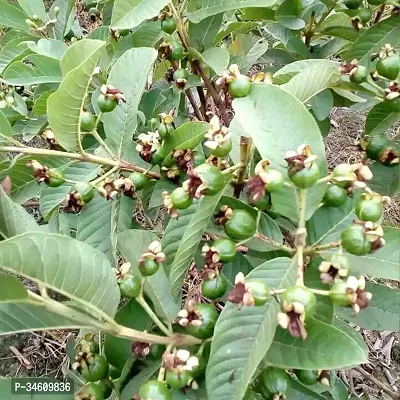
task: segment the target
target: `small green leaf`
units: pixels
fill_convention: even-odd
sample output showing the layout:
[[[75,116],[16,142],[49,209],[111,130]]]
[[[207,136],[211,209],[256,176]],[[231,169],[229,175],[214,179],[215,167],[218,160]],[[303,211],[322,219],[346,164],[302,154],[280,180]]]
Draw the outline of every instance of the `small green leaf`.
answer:
[[[63,56],[68,49],[68,46],[63,42],[58,40],[52,39],[41,39],[36,43],[30,43],[29,46],[30,49],[37,54],[41,55],[58,60],[61,60]]]
[[[109,363],[119,370],[122,370],[126,362],[132,355],[132,341],[128,339],[120,338],[107,334],[106,333],[104,343],[104,353]],[[117,323],[132,329],[143,331],[149,328],[150,323],[150,319],[144,310],[135,300],[131,300],[119,309],[114,318]]]
[[[300,18],[299,19],[299,15],[301,10],[301,2],[297,0],[285,0],[278,8],[276,11],[275,17],[278,22],[287,28],[294,30],[298,30],[302,29],[305,25],[305,21]]]
[[[201,55],[204,62],[210,67],[214,70],[217,75],[222,75],[223,71],[227,69],[229,65],[230,56],[228,51],[226,48],[218,47],[213,47],[208,49]]]
[[[50,289],[55,290],[81,305],[94,310],[101,310],[110,315],[114,315],[118,306],[120,295],[115,275],[109,262],[103,254],[86,244],[66,236],[37,232],[12,237],[0,243],[0,268],[8,272],[15,273],[45,286]]]
[[[47,101],[50,96],[50,95],[54,93],[54,91],[48,91],[41,94],[34,104],[33,111],[35,116],[37,116],[47,114]]]
[[[190,0],[188,7],[188,17],[191,22],[197,23],[206,18],[213,15],[241,8],[252,7],[268,7],[274,5],[276,2],[276,0],[211,0]]]
[[[366,30],[362,34],[343,55],[343,59],[350,61],[356,59],[362,64],[367,63],[371,54],[379,51],[382,46],[387,43],[395,42],[398,38],[400,34],[400,25],[398,20],[398,16],[394,15],[389,18],[383,19]]]
[[[346,368],[367,362],[368,350],[365,342],[362,347],[359,341],[357,341],[350,335],[336,327],[317,320],[311,320],[306,322],[306,328],[308,335],[307,339],[297,338],[293,338],[288,331],[278,327],[274,339],[266,357],[265,361],[280,368],[287,369],[316,369],[329,370],[333,369]]]
[[[145,288],[145,292],[152,302],[156,312],[160,317],[168,321],[175,319],[181,305],[174,300],[168,285],[168,279],[163,268],[160,268],[157,273],[146,280]],[[138,260],[142,253],[148,249],[148,245],[154,240],[158,240],[157,236],[150,232],[141,230],[129,230],[118,234],[118,248],[125,259],[131,263],[133,273],[139,277],[141,276],[138,266]]]
[[[202,51],[210,47],[214,42],[221,26],[223,18],[223,12],[209,17],[204,19],[200,23],[195,23],[189,22],[189,36],[191,43],[191,45],[200,51]]]
[[[41,21],[45,22],[46,18],[46,13],[44,4],[42,0],[18,0],[18,3],[28,16],[32,18],[35,15],[37,15]]]
[[[323,121],[328,118],[333,107],[333,96],[330,90],[326,89],[316,95],[310,99],[310,103],[312,108],[313,114],[318,121]]]
[[[44,83],[61,82],[61,73],[59,60],[41,55],[37,54],[32,54],[27,56],[21,61],[13,62],[4,72],[3,78],[5,82],[11,85],[28,85]]]
[[[373,296],[370,305],[359,313],[355,315],[350,308],[337,308],[336,313],[337,315],[353,324],[369,330],[388,331],[400,332],[400,294],[398,290],[389,288],[391,287],[367,282],[365,291],[372,293]]]
[[[7,66],[13,62],[23,58],[26,55],[30,53],[28,46],[28,42],[36,39],[32,36],[24,34],[18,36],[10,41],[1,49],[0,56],[0,73],[3,73]]]
[[[3,187],[0,184],[0,239],[7,239],[29,231],[38,231],[41,229],[33,217],[21,206],[13,202],[4,191]]]
[[[6,274],[0,272],[0,303],[10,303],[20,301],[24,301],[28,298],[28,293],[22,282],[16,277]]]
[[[29,16],[16,4],[5,0],[0,0],[0,25],[12,28],[20,31],[29,33],[30,29],[28,25],[27,25],[25,21]]]
[[[373,179],[369,182],[368,186],[374,191],[387,196],[393,196],[399,192],[400,188],[400,168],[396,167],[389,167],[377,162],[370,166],[371,171],[373,174]]]
[[[213,400],[241,400],[258,365],[263,358],[271,344],[277,324],[276,315],[279,309],[278,303],[272,298],[264,306],[239,308],[236,304],[230,303],[226,304],[217,322],[211,347],[210,359],[207,367],[206,376],[208,399]],[[278,258],[267,262],[250,272],[246,279],[263,280],[273,289],[284,288],[294,283],[296,272],[296,264],[287,258]]]
[[[201,240],[201,237],[204,232],[215,209],[222,195],[222,191],[214,196],[204,196],[197,205],[197,209],[186,228],[184,233],[181,239],[173,261],[169,268],[169,281],[172,292],[176,299],[181,296],[182,284],[195,252]]]
[[[396,113],[393,113],[384,102],[382,102],[375,105],[368,113],[367,118],[365,124],[365,135],[371,136],[384,134],[392,125],[400,119],[400,112]]]
[[[214,39],[214,44],[217,44],[221,42],[226,36],[231,35],[233,36],[233,40],[240,33],[246,33],[258,27],[259,23],[251,21],[247,22],[231,22],[225,29],[221,30],[218,34]]]
[[[7,143],[11,142],[7,139],[12,139],[14,132],[7,118],[1,110],[0,113],[0,143]]]
[[[63,80],[58,90],[48,98],[48,116],[49,122],[58,143],[67,150],[73,151],[77,149],[80,132],[80,118],[86,95],[92,77],[93,71],[99,60],[104,42],[92,40],[81,40],[69,47],[62,60]],[[81,60],[81,64],[75,66],[65,74],[66,70],[72,65],[71,61],[71,55],[77,56],[80,51],[85,51],[85,59]]]
[[[113,28],[118,29],[131,29],[141,24],[142,22],[155,16],[168,4],[168,0],[115,0],[113,10],[111,23]]]
[[[132,136],[136,129],[137,125],[137,113],[141,97],[145,89],[148,75],[157,56],[157,52],[151,48],[133,48],[122,55],[112,68],[108,79],[108,83],[121,90],[124,94],[126,102],[117,106],[114,111],[103,116],[104,127],[108,139],[117,150],[119,155],[121,155],[125,146],[132,140]],[[135,79],[132,79],[132,71],[134,71]]]

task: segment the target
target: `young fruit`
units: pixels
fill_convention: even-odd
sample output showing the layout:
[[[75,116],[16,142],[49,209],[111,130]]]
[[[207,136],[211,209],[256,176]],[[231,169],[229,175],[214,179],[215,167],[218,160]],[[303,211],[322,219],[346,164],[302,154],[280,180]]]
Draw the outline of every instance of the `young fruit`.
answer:
[[[83,202],[86,203],[90,202],[93,199],[94,195],[94,189],[92,185],[86,182],[78,182],[73,185],[71,190],[79,193]]]
[[[382,154],[389,143],[388,139],[384,136],[373,136],[368,139],[368,141],[366,149],[367,156],[372,160],[379,160],[379,158]]]
[[[174,61],[179,61],[183,59],[184,55],[184,49],[182,45],[179,41],[178,41],[175,40],[170,43],[170,47],[169,60]]]
[[[200,326],[193,325],[191,324],[187,325],[186,330],[188,334],[200,339],[207,339],[213,336],[214,328],[218,318],[218,313],[212,304],[195,304],[194,309],[196,314],[202,322]]]
[[[372,11],[368,8],[360,8],[358,12],[358,16],[361,22],[364,24],[368,23],[371,19],[372,15]]]
[[[90,363],[80,369],[80,372],[83,378],[88,382],[95,382],[100,380],[108,376],[109,369],[109,365],[105,357],[99,354],[95,354],[92,359]]]
[[[142,275],[148,277],[146,276],[151,276],[155,274],[158,270],[159,269],[159,265],[155,260],[149,259],[147,259],[143,262],[144,263],[139,265],[139,269]]]
[[[135,186],[135,190],[138,191],[139,191],[145,188],[147,185],[149,181],[149,179],[142,173],[137,172],[133,172],[129,177],[129,178],[133,183]]]
[[[155,380],[151,380],[143,385],[139,390],[139,395],[141,399],[162,400],[172,400],[172,394],[165,383]]]
[[[295,184],[295,186],[301,189],[307,189],[314,185],[318,181],[320,174],[319,168],[315,161],[309,168],[306,167],[301,170],[289,175],[290,180]]]
[[[346,187],[352,182],[356,179],[353,169],[352,165],[343,163],[342,164],[338,164],[334,169],[332,173],[332,178],[336,185],[340,186],[345,188]]]
[[[229,88],[229,92],[233,98],[241,98],[247,96],[250,91],[251,86],[251,82],[250,78],[245,75],[239,74],[233,82],[229,83],[228,90]]]
[[[171,196],[171,200],[174,208],[179,210],[180,209],[187,209],[192,204],[192,200],[189,195],[190,194],[181,187],[179,187],[172,191]]]
[[[208,280],[203,280],[201,284],[201,292],[203,296],[212,300],[215,300],[219,298],[225,294],[227,288],[227,284],[225,279],[220,275],[218,275],[218,276],[212,279]]]
[[[89,383],[82,387],[78,392],[75,397],[75,400],[88,400],[86,399],[95,400],[103,400],[105,399],[102,388],[98,385],[94,383]]]
[[[316,298],[313,292],[308,288],[304,286],[294,286],[287,289],[282,295],[282,300],[288,302],[286,303],[292,304],[296,302],[303,304],[305,313],[306,315],[306,319],[310,318],[315,313],[316,303]]]
[[[183,388],[189,385],[193,378],[191,371],[186,370],[182,370],[168,369],[166,372],[165,379],[166,383],[172,388],[182,389]]]
[[[97,99],[97,104],[101,112],[105,113],[113,111],[116,107],[117,103],[116,99],[112,97],[106,96],[102,93]]]
[[[354,83],[358,83],[359,84],[365,82],[368,76],[368,70],[365,66],[361,65],[358,65],[356,70],[354,73],[350,74],[350,81]]]
[[[344,2],[345,6],[349,9],[355,9],[359,8],[362,3],[362,0],[345,0]]]
[[[59,171],[51,169],[48,174],[49,174],[49,177],[46,182],[49,187],[58,187],[62,185],[65,181],[65,179],[63,173]]]
[[[346,201],[347,197],[347,191],[343,188],[339,186],[334,184],[330,184],[327,188],[322,201],[325,205],[333,207],[339,207],[343,205]]]
[[[294,370],[295,374],[299,381],[303,383],[303,384],[310,385],[316,384],[318,380],[319,374],[317,370]]]
[[[332,300],[334,304],[342,306],[349,306],[352,295],[347,293],[347,285],[346,281],[339,280],[334,283],[329,292],[329,296]]]
[[[220,170],[214,166],[206,163],[204,163],[194,169],[195,173],[201,178],[202,182],[206,185],[206,189],[203,191],[204,195],[214,195],[220,192],[224,187],[225,183],[224,178]]]
[[[360,225],[354,224],[342,231],[341,236],[341,242],[342,246],[348,253],[361,256],[368,254],[371,250],[371,244],[366,238],[364,234],[364,228]]]
[[[378,73],[378,74],[391,80],[395,80],[398,76],[400,72],[400,55],[398,54],[394,54],[392,55],[387,57],[383,59],[379,59],[379,60],[376,65],[376,69]]]
[[[269,192],[265,192],[262,198],[257,202],[253,204],[256,208],[262,211],[266,210],[270,210],[272,206],[272,202],[270,193]]]
[[[122,298],[135,298],[139,296],[141,287],[141,283],[139,278],[136,276],[128,275],[119,280],[118,282]]]
[[[108,378],[104,378],[106,379],[103,379],[99,382],[97,384],[101,389],[102,390],[104,399],[108,399],[111,395],[113,390],[113,382]]]
[[[175,20],[173,19],[175,18],[169,17],[171,18],[166,18],[166,19],[162,21],[161,26],[162,30],[166,33],[171,34],[175,32],[177,25]]]
[[[219,256],[221,262],[228,262],[232,261],[236,254],[236,244],[232,241],[230,239],[222,238],[218,239],[213,242],[212,247],[214,249],[218,252]]]
[[[278,171],[273,169],[268,169],[264,175],[267,182],[265,186],[265,190],[271,193],[279,191],[282,187],[284,183],[284,178],[282,174]]]
[[[165,123],[162,122],[158,125],[157,130],[157,131],[160,137],[161,138],[163,139],[167,137],[168,133],[168,131],[167,127]]]
[[[188,78],[188,71],[186,69],[180,68],[174,72],[174,79],[175,81],[182,80],[187,80]]]
[[[78,343],[76,347],[77,351],[80,352],[90,353],[95,354],[99,353],[99,344],[97,340],[92,340],[94,339],[94,335],[90,334],[86,334]]]
[[[290,386],[290,381],[288,376],[284,370],[279,368],[273,367],[268,367],[261,372],[258,379],[258,388],[260,392],[264,398],[269,399],[275,398],[275,396],[284,396],[287,392]]]
[[[202,353],[199,353],[195,354],[195,356],[198,360],[198,366],[194,367],[192,370],[193,379],[194,378],[198,378],[204,376],[205,370],[206,372],[207,363],[207,359]]]
[[[86,132],[92,132],[95,127],[96,122],[96,118],[91,112],[85,111],[81,113],[81,120],[80,125],[81,131]]]
[[[153,165],[160,165],[165,159],[168,154],[167,150],[162,146],[161,147],[157,147],[159,148],[153,153],[150,163]]]
[[[225,223],[224,228],[226,234],[231,238],[237,240],[244,240],[251,237],[256,233],[257,227],[255,218],[248,212],[244,210],[234,210],[229,220]]]
[[[255,306],[261,306],[265,304],[268,300],[270,296],[270,292],[269,287],[265,282],[257,280],[253,280],[255,281],[248,281],[246,284],[246,290],[251,293],[252,298],[253,297]]]
[[[368,199],[362,199],[356,204],[355,211],[360,220],[367,221],[377,222],[382,218],[383,212],[383,205],[380,196],[374,198]]]
[[[225,141],[219,144],[216,148],[211,150],[210,154],[216,157],[224,157],[228,155],[231,151],[232,149],[232,145],[233,145],[231,140],[225,140]]]

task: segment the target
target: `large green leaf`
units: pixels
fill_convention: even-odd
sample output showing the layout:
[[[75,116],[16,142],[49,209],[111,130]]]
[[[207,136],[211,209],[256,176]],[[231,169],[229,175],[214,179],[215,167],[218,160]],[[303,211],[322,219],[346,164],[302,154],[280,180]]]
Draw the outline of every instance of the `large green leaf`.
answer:
[[[356,325],[369,330],[381,330],[399,332],[400,330],[400,294],[399,290],[393,289],[387,286],[367,282],[366,291],[371,292],[373,296],[370,305],[355,316],[350,308],[337,308],[336,313],[338,316],[347,320],[352,324]]]
[[[188,7],[188,17],[191,22],[197,23],[206,18],[213,15],[241,8],[254,7],[269,7],[276,3],[276,0],[190,0]]]
[[[272,341],[277,324],[276,315],[279,309],[279,304],[272,298],[264,306],[256,307],[245,307],[239,308],[237,304],[227,303],[224,308],[216,325],[211,350],[210,358],[207,368],[206,375],[208,398],[212,400],[241,400],[248,385],[258,365],[265,355]],[[295,282],[296,266],[289,258],[277,258],[261,265],[255,269],[245,278],[249,280],[258,279],[267,282],[272,289],[287,287]]]
[[[217,75],[222,75],[224,71],[228,68],[229,64],[230,57],[229,53],[227,49],[222,47],[211,47],[201,54],[203,61],[210,67],[214,70]]]
[[[8,143],[11,141],[8,139],[12,139],[14,132],[7,118],[1,110],[0,113],[0,143]]]
[[[275,16],[276,20],[281,24],[286,27],[292,30],[298,30],[302,29],[305,25],[305,21],[299,17],[300,12],[302,7],[301,3],[297,0],[286,0],[282,2],[276,11]]]
[[[41,55],[37,54],[32,54],[27,56],[21,61],[17,61],[11,64],[4,72],[3,78],[5,82],[11,85],[28,85],[44,83],[61,82],[61,73],[59,60]]]
[[[368,350],[365,343],[363,346],[350,335],[336,327],[317,320],[311,320],[306,322],[306,328],[308,335],[307,339],[297,338],[293,338],[288,331],[278,327],[273,341],[266,356],[266,361],[275,366],[285,369],[317,369],[328,370],[342,368],[346,368],[367,362]]]
[[[30,43],[29,48],[34,52],[41,55],[58,60],[61,60],[63,56],[68,49],[68,46],[63,42],[58,40],[52,39],[41,39],[36,43]]]
[[[116,368],[122,370],[129,357],[132,356],[132,341],[128,339],[120,338],[107,334],[105,337],[104,346],[104,352],[108,362]],[[150,323],[150,319],[144,310],[135,300],[131,300],[122,307],[116,314],[114,318],[117,323],[132,329],[143,331],[149,328]]]
[[[145,285],[145,292],[152,302],[156,312],[160,317],[166,320],[171,321],[175,318],[180,308],[180,304],[174,300],[168,285],[168,279],[163,268],[160,268],[156,274],[148,278]],[[158,240],[157,236],[150,232],[141,230],[129,230],[118,234],[118,248],[125,259],[131,263],[133,273],[140,277],[141,275],[138,266],[138,260],[142,253],[147,250],[149,244],[154,240]]]
[[[84,306],[102,310],[108,314],[114,315],[118,306],[120,295],[115,275],[109,262],[103,254],[86,244],[66,236],[35,232],[21,235],[0,242],[0,269],[18,274],[35,282],[40,283],[49,288],[57,291]]]
[[[46,19],[46,13],[44,4],[42,0],[18,0],[18,2],[21,7],[29,17],[33,17],[34,15],[38,16],[40,20],[44,22]]]
[[[370,166],[371,171],[373,174],[373,179],[369,182],[368,186],[374,191],[379,193],[383,195],[390,196],[396,195],[400,190],[400,168],[396,167],[389,167],[382,164],[378,162],[376,162]]]
[[[30,52],[27,41],[35,40],[34,36],[24,35],[26,34],[18,36],[10,41],[1,49],[0,56],[0,72],[1,74],[12,61],[20,59],[25,55]]]
[[[157,57],[157,52],[151,48],[133,48],[122,55],[114,65],[110,72],[108,83],[124,92],[126,103],[121,104],[112,112],[104,115],[103,119],[106,135],[120,154],[126,144],[130,142],[137,125],[137,112],[141,97],[145,89],[147,82],[148,75]],[[136,78],[132,80],[132,72]]]
[[[223,12],[209,17],[196,24],[196,23],[189,22],[189,36],[191,41],[191,45],[198,49],[200,52],[210,47],[214,42],[217,34],[221,26],[223,18]]]
[[[201,237],[204,232],[215,209],[222,195],[222,191],[213,196],[204,196],[199,203],[197,209],[186,228],[181,239],[172,263],[169,267],[169,281],[173,295],[177,298],[181,295],[182,285],[185,276],[187,272],[196,250],[201,240]]]
[[[31,215],[21,206],[12,201],[4,191],[0,184],[0,238],[6,239],[30,231],[39,231],[39,226]]]
[[[309,67],[299,73],[288,82],[281,86],[287,91],[302,102],[306,102],[314,96],[326,89],[334,86],[340,79],[338,64],[327,60],[321,60],[318,63],[314,63]]]
[[[296,149],[300,144],[309,144],[313,152],[318,157],[317,161],[322,174],[326,173],[327,169],[323,141],[316,121],[301,102],[280,87],[271,85],[259,84],[253,84],[250,94],[246,98],[234,100],[233,105],[236,115],[235,117],[243,128],[242,134],[252,137],[255,144],[262,157],[271,160],[271,167],[277,169],[285,175],[287,174],[287,165],[284,159],[287,151]],[[296,206],[296,191],[286,187],[279,192],[273,194],[272,198],[273,204],[277,212],[293,220],[297,220],[298,212]],[[307,219],[311,216],[318,207],[325,191],[326,184],[319,184],[308,191],[307,200]]]
[[[27,290],[24,286],[22,282],[18,278],[8,274],[0,273],[0,303],[8,303],[12,302],[23,301],[27,299],[28,295]]]
[[[400,26],[397,14],[382,20],[375,24],[365,31],[363,33],[350,47],[343,56],[342,58],[350,61],[355,58],[359,60],[359,62],[364,64],[368,62],[371,54],[378,51],[386,43],[396,42],[400,34]]]
[[[104,42],[93,40],[81,40],[69,47],[62,60],[63,80],[58,90],[48,98],[48,117],[50,125],[54,132],[57,142],[66,149],[72,151],[77,149],[80,133],[80,118],[86,95],[94,69],[99,61]],[[78,59],[81,63],[77,65],[72,63],[73,58]],[[72,69],[68,68],[73,65]],[[86,58],[82,59],[83,55]],[[65,74],[68,69],[69,71]]]
[[[231,35],[232,35],[234,39],[239,33],[246,33],[258,27],[259,23],[253,21],[250,21],[246,22],[232,22],[222,30],[220,32],[219,31],[217,36],[213,38],[214,42],[214,44],[217,44],[221,42],[226,36]]]
[[[388,108],[386,104],[382,102],[375,105],[369,112],[365,124],[365,135],[369,135],[371,136],[384,134],[394,123],[400,119],[400,112],[394,113]]]
[[[28,25],[27,25],[25,21],[28,17],[26,13],[16,4],[5,0],[0,0],[0,26],[4,26],[12,28],[21,31],[29,33],[30,29]]]
[[[160,11],[168,4],[168,0],[115,0],[113,10],[112,19],[111,21],[113,28],[120,29],[130,29],[140,25],[144,20],[150,19],[159,14]]]

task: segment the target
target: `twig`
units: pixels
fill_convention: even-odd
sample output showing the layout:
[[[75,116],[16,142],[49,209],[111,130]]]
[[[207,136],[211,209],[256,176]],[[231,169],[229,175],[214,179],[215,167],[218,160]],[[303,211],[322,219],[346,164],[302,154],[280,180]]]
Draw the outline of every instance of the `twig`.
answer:
[[[207,114],[207,101],[202,87],[197,86],[196,89],[201,103],[200,110],[206,121],[208,121]]]
[[[245,164],[241,162],[239,162],[239,163],[232,166],[226,169],[221,172],[223,175],[227,175],[228,174],[236,171],[241,169],[245,167]]]
[[[341,245],[341,241],[336,241],[338,242],[333,242],[325,244],[319,246],[309,247],[304,250],[304,255],[310,255],[320,251],[327,250],[334,248],[340,247]]]
[[[93,186],[94,186],[106,179],[109,176],[113,174],[117,171],[118,171],[119,167],[117,166],[115,166],[105,173],[99,177],[90,182]]]
[[[11,351],[18,359],[23,366],[28,369],[32,369],[32,365],[30,361],[19,352],[18,349],[13,346],[9,346],[9,347]]]
[[[272,245],[278,249],[285,251],[293,255],[296,251],[296,250],[280,243],[275,241],[268,237],[258,232],[253,236],[256,238],[264,242]]]
[[[396,400],[400,400],[400,394],[393,392],[389,387],[378,380],[369,373],[359,366],[353,368],[366,378],[372,382],[378,387],[386,393]]]
[[[295,242],[298,266],[297,273],[297,284],[304,285],[304,256],[303,252],[306,243],[307,231],[305,227],[305,217],[306,207],[307,189],[298,189],[298,195],[299,217],[298,228],[296,232]]]
[[[91,133],[96,140],[105,151],[109,154],[112,159],[114,159],[116,158],[114,154],[107,144],[104,141],[98,133],[96,129],[94,129]]]
[[[186,95],[189,101],[190,102],[196,116],[200,121],[204,121],[206,120],[204,116],[202,114],[191,91],[190,89],[186,89],[185,92]]]

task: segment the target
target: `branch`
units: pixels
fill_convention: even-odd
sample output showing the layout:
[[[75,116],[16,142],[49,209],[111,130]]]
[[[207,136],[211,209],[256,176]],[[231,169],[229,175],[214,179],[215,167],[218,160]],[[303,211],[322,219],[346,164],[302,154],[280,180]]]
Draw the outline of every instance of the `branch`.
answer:
[[[319,246],[309,247],[305,249],[304,250],[304,255],[310,255],[320,251],[326,250],[339,247],[341,246],[341,241],[336,241],[338,242],[333,242],[326,244],[321,245]]]
[[[266,243],[271,244],[279,249],[287,252],[293,255],[296,253],[296,250],[280,243],[275,241],[268,237],[258,232],[253,236],[256,238]]]
[[[295,242],[298,266],[297,273],[297,284],[304,285],[304,254],[303,254],[306,242],[307,232],[305,225],[306,200],[307,196],[307,189],[298,189],[298,195],[299,217],[298,228],[296,232]]]

